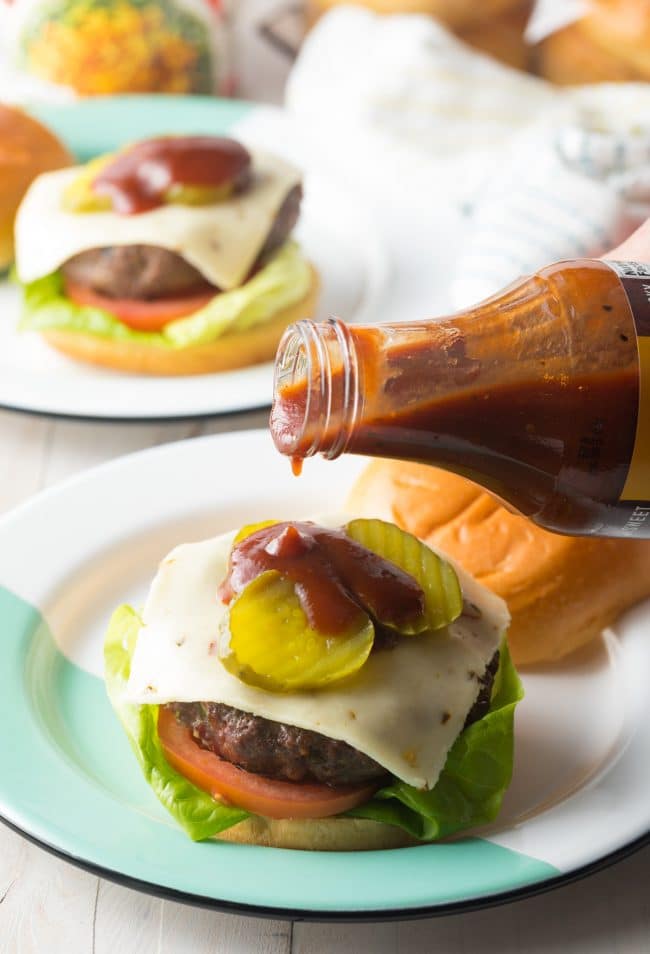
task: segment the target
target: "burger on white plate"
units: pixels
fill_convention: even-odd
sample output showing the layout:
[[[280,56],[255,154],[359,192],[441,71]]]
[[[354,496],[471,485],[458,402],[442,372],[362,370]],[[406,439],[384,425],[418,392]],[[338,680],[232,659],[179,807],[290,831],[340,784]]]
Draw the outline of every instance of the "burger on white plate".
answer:
[[[434,840],[495,819],[512,774],[514,709],[523,692],[504,639],[509,619],[505,603],[448,560],[393,524],[371,519],[327,519],[316,522],[270,521],[200,542],[178,546],[162,561],[141,614],[124,605],[113,614],[105,644],[107,690],[146,778],[159,799],[193,839],[216,838],[278,847],[323,850],[354,850],[396,847]]]
[[[302,193],[301,172],[282,159],[222,137],[202,136],[164,136],[138,142],[87,164],[39,176],[30,187],[17,213],[15,233],[17,277],[25,289],[21,329],[41,333],[50,345],[76,359],[124,371],[162,375],[198,374],[237,368],[271,359],[286,325],[313,314],[318,293],[319,277],[290,236],[299,216]]]

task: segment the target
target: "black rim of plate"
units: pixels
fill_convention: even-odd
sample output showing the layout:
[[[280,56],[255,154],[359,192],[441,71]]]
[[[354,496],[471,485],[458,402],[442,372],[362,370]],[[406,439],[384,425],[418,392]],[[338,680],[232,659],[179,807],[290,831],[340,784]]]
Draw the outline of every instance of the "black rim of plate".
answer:
[[[101,423],[111,425],[175,424],[243,417],[264,411],[270,411],[271,406],[270,402],[245,408],[239,408],[223,411],[208,411],[175,415],[151,415],[139,417],[133,416],[126,417],[102,415],[80,414],[42,410],[35,408],[11,405],[0,402],[0,410],[8,412],[21,414],[53,420],[87,423]]]
[[[163,899],[234,915],[282,920],[313,922],[367,923],[387,921],[412,920],[446,916],[499,906],[530,898],[576,882],[618,863],[650,844],[650,829],[644,834],[596,860],[569,872],[513,890],[437,905],[395,909],[333,911],[260,906],[234,902],[188,893],[125,875],[69,853],[37,837],[0,814],[0,822],[35,845],[63,860],[92,874],[131,889]]]

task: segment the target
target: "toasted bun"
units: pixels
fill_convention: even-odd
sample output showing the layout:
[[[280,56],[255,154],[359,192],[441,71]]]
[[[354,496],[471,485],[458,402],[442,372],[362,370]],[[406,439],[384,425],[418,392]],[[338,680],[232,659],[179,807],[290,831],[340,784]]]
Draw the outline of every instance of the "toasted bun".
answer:
[[[409,14],[414,13],[431,15],[447,26],[454,30],[474,27],[481,23],[488,23],[496,17],[522,7],[522,0],[458,0],[397,0],[360,0],[360,3],[378,13],[387,14]],[[323,12],[335,6],[347,3],[350,0],[318,0],[312,5]]]
[[[583,646],[616,620],[623,610],[650,594],[650,541],[567,537],[543,531],[525,518],[511,513],[476,485],[456,475],[421,465],[377,460],[364,471],[354,487],[348,503],[351,512],[388,519],[449,554],[478,579],[506,601],[512,617],[509,639],[514,660],[519,665],[554,661]]]
[[[523,36],[530,12],[530,5],[524,4],[516,9],[507,11],[503,14],[483,23],[459,30],[457,36],[469,45],[512,67],[522,70],[528,69],[530,57],[530,48]]]
[[[632,65],[596,46],[591,39],[584,34],[579,23],[575,23],[551,35],[541,42],[535,53],[536,71],[547,79],[559,85],[571,85],[598,82],[638,81],[644,77]]]
[[[592,0],[583,18],[546,38],[540,45],[536,57],[539,72],[551,81],[561,84],[573,84],[612,81],[646,81],[650,79],[650,7],[646,0]]]
[[[638,75],[643,78],[650,78],[650,7],[647,0],[592,0],[588,11],[579,24],[581,30],[597,47],[632,69],[638,71]]]
[[[27,189],[35,177],[43,172],[56,169],[72,164],[74,159],[60,141],[48,130],[38,122],[19,110],[0,103],[0,270],[6,268],[13,259],[13,224],[16,211]]]
[[[402,829],[371,820],[340,817],[308,820],[302,819],[275,820],[254,816],[220,833],[218,840],[280,848],[321,851],[348,851],[374,850],[404,847],[419,843]]]
[[[246,331],[226,334],[213,342],[185,348],[170,349],[148,344],[112,340],[89,334],[56,330],[45,332],[44,337],[53,347],[71,357],[86,362],[127,372],[156,375],[192,375],[231,370],[271,360],[274,356],[282,333],[288,325],[303,318],[312,317],[316,308],[320,283],[316,269],[312,266],[310,288],[302,299],[277,313],[269,321],[258,324]]]

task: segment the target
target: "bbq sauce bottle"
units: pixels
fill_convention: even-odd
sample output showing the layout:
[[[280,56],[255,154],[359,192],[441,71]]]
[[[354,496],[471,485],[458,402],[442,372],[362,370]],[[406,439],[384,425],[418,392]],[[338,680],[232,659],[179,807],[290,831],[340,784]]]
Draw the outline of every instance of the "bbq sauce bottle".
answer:
[[[470,310],[443,319],[381,326],[349,326],[335,319],[325,323],[299,322],[286,331],[277,355],[271,429],[277,450],[293,459],[296,470],[303,458],[319,453],[332,459],[345,452],[434,464],[472,479],[544,528],[568,534],[650,537],[650,266],[637,263],[576,260],[547,266]]]

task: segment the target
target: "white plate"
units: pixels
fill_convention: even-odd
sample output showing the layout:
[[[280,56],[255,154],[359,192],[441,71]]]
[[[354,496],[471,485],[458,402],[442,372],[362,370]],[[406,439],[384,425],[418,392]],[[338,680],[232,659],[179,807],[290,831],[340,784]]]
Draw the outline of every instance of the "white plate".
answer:
[[[360,207],[354,196],[316,168],[304,166],[304,152],[287,138],[287,118],[281,110],[198,97],[188,104],[182,97],[129,97],[43,108],[39,116],[58,132],[76,154],[86,158],[100,150],[112,149],[130,138],[164,132],[206,131],[225,132],[253,144],[263,139],[263,146],[298,161],[305,171],[302,213],[295,235],[321,275],[322,291],[315,319],[324,319],[333,313],[350,321],[379,320],[386,316],[382,300],[390,266],[382,241],[370,217]],[[270,403],[272,391],[272,363],[267,363],[227,373],[171,378],[129,375],[78,363],[50,349],[37,333],[18,334],[21,293],[11,282],[0,282],[0,407],[51,415],[114,420],[166,420],[219,415],[264,407]]]
[[[112,608],[125,601],[140,604],[160,559],[172,546],[267,517],[288,518],[344,509],[347,492],[364,462],[356,458],[307,461],[303,478],[292,479],[287,462],[276,454],[266,431],[182,441],[108,463],[35,498],[0,522],[0,622],[3,633],[0,668],[6,738],[30,737],[30,745],[12,747],[12,770],[0,775],[0,815],[24,833],[78,863],[150,891],[224,908],[306,917],[402,917],[503,900],[569,880],[639,846],[650,832],[650,696],[646,690],[650,668],[650,604],[641,604],[592,647],[562,664],[523,671],[526,697],[517,712],[515,774],[497,823],[446,844],[384,852],[329,856],[222,845],[193,845],[174,827],[144,783],[105,699],[100,677],[102,637]],[[37,749],[49,767],[47,797],[39,797],[28,781]],[[101,750],[82,716],[104,719]],[[265,876],[250,881],[250,865]],[[58,804],[69,805],[64,818]]]

